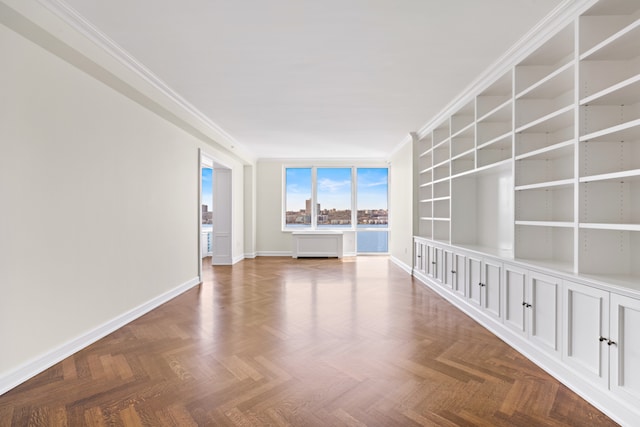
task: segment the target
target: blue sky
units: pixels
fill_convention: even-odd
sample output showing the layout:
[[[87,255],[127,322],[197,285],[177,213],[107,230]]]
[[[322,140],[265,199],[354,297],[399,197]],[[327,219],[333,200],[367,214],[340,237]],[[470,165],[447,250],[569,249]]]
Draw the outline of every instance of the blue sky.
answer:
[[[349,209],[351,198],[351,168],[317,168],[317,184],[318,200],[321,204],[321,208]],[[387,168],[358,168],[357,196],[358,194],[358,209],[387,209],[388,173]],[[287,168],[286,172],[287,210],[292,211],[297,211],[305,208],[305,201],[311,197],[311,168]]]
[[[212,209],[212,169],[204,168],[202,170],[202,203],[208,206],[210,212]]]

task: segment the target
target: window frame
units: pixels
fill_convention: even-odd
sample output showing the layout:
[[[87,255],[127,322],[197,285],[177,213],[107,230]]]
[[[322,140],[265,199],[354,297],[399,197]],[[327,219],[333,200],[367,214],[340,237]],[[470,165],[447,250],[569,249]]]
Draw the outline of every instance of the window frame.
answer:
[[[390,173],[391,165],[371,165],[369,164],[356,166],[352,165],[328,164],[313,165],[305,164],[282,164],[282,182],[281,189],[282,193],[281,214],[281,232],[310,231],[349,231],[353,232],[364,231],[390,231],[390,211],[389,206],[390,194]],[[349,227],[343,226],[334,227],[328,226],[323,226],[319,228],[317,222],[317,205],[318,201],[317,194],[317,169],[330,168],[351,169],[351,223]],[[378,168],[387,170],[387,222],[386,227],[358,227],[357,184],[357,169]],[[287,213],[287,169],[294,169],[292,168],[304,169],[308,168],[311,169],[311,222],[310,226],[301,226],[291,227],[286,223]]]

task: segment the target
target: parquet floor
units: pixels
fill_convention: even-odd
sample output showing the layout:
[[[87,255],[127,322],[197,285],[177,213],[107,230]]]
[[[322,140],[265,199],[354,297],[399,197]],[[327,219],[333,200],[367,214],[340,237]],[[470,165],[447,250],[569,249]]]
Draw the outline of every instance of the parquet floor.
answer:
[[[235,426],[566,426],[607,426],[616,424],[572,392],[382,256],[338,259],[257,258],[229,267],[205,267],[205,282],[0,397],[0,426]]]

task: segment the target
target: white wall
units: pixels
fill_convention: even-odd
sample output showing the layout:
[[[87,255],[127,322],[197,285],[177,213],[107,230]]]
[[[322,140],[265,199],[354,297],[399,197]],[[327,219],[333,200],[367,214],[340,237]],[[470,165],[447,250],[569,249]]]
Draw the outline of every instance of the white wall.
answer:
[[[258,255],[290,255],[292,250],[291,233],[282,231],[283,188],[282,163],[274,161],[259,161],[257,165],[256,204],[257,208],[256,219],[256,248]]]
[[[141,305],[197,278],[198,255],[197,238],[199,210],[197,195],[199,172],[198,147],[206,147],[203,142],[70,64],[0,24],[0,94],[0,282],[0,391],[6,378],[33,362],[45,358],[59,348]],[[206,150],[233,169],[234,257],[244,254],[243,164],[207,146]]]
[[[244,167],[244,256],[248,258],[252,258],[256,256],[256,195],[255,191],[256,185],[256,166],[248,165]]]
[[[390,227],[389,248],[391,256],[398,262],[402,263],[406,268],[410,268],[412,264],[413,209],[413,167],[412,144],[406,143],[392,155],[390,171]]]

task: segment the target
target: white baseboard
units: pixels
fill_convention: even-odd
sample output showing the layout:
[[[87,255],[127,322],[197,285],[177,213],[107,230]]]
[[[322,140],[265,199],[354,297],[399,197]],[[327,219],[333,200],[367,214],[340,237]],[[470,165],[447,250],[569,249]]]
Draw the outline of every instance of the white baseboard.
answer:
[[[152,299],[145,303],[108,321],[94,329],[89,331],[14,369],[0,378],[0,396],[15,387],[95,342],[129,323],[188,290],[200,283],[199,278],[195,277],[173,289]]]
[[[232,265],[233,265],[245,259],[245,255],[238,255],[240,256],[233,257],[232,261]]]
[[[256,252],[251,252],[253,253],[245,253],[244,256],[245,259],[253,259],[257,257]]]
[[[406,272],[411,275],[412,273],[412,267],[403,262],[399,259],[393,256],[390,256],[390,260],[396,265]]]

